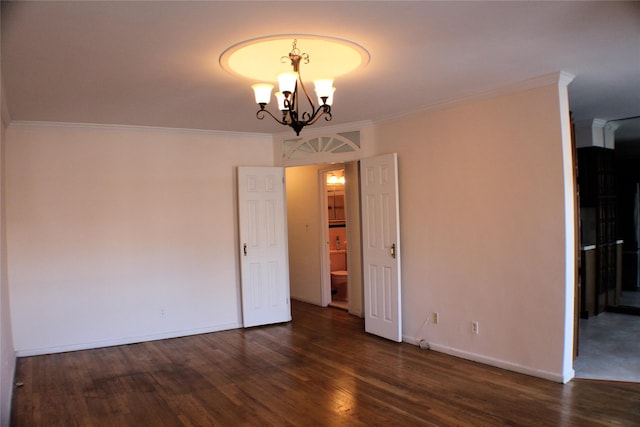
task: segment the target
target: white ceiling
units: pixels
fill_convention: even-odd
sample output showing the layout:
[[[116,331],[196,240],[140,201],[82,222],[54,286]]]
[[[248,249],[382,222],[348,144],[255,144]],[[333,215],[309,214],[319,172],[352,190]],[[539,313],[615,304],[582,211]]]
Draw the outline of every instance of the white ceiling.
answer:
[[[10,2],[2,0],[2,77],[10,120],[136,125],[249,132],[279,133],[286,129],[268,119],[258,121],[249,81],[223,71],[218,62],[219,55],[231,45],[250,38],[283,33],[321,34],[352,40],[364,46],[371,53],[371,61],[365,68],[336,80],[333,124],[384,119],[434,106],[561,70],[577,76],[569,87],[571,107],[576,121],[595,118],[610,120],[640,115],[640,2],[550,2],[298,1],[294,2],[246,1]]]

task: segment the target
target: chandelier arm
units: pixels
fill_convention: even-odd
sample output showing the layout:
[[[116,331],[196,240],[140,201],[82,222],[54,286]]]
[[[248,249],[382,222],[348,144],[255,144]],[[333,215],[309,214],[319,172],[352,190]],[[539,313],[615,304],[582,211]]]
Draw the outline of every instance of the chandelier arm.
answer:
[[[277,122],[283,125],[289,125],[289,123],[284,120],[281,120],[274,116],[270,111],[265,109],[261,109],[256,112],[256,116],[259,120],[263,120],[265,116],[264,117],[264,113],[268,114],[270,116]]]
[[[313,112],[315,113],[309,117],[305,122],[307,125],[311,125],[318,121],[320,117],[324,116],[326,121],[330,121],[332,119],[331,108],[329,105],[323,105]]]
[[[298,86],[297,80],[294,91],[291,95],[291,101],[288,106],[289,115],[294,122],[299,122],[299,111]]]
[[[307,100],[311,107],[312,111],[314,111],[314,116],[316,113],[316,108],[315,104],[309,94],[303,82],[299,68],[298,68],[297,72],[298,76],[298,80],[307,99]],[[304,112],[303,115],[305,114]]]
[[[313,115],[312,113],[311,115],[306,111],[302,113],[301,121],[306,122],[304,123],[309,124],[312,119],[314,118],[317,113],[317,111],[313,111]]]

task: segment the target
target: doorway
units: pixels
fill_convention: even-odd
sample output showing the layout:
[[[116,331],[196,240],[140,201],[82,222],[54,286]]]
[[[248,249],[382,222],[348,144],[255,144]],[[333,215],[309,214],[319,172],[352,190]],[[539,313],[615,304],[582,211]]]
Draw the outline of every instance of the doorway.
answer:
[[[343,166],[323,172],[321,179],[325,186],[325,197],[322,202],[326,203],[327,220],[326,225],[326,244],[329,254],[329,283],[330,287],[329,306],[348,310],[348,269],[347,264],[348,254],[347,225],[346,214],[347,208],[345,197],[345,170]]]
[[[358,162],[345,163],[345,194],[346,242],[348,312],[365,318],[365,331],[398,342],[402,341],[402,320],[400,266],[401,257],[397,168],[397,153],[392,153],[363,159]],[[290,168],[286,170],[290,284],[291,298],[327,307],[331,301],[330,261],[329,256],[332,246],[328,238],[328,217],[327,170],[338,170],[340,166],[311,166]]]
[[[350,314],[362,317],[364,313],[361,252],[359,182],[359,161],[354,162],[286,167],[286,188],[291,298],[326,307],[331,305],[346,309]],[[345,284],[337,284],[335,278],[332,295],[331,269],[336,277],[340,275],[334,272],[340,271]],[[327,180],[333,174],[339,180],[344,177],[344,185],[328,185]]]
[[[615,136],[615,148],[588,146],[579,149],[574,161],[578,161],[580,198],[579,208],[582,243],[582,297],[579,310],[581,319],[575,320],[580,339],[578,356],[574,363],[577,378],[590,378],[633,381],[640,377],[637,364],[630,363],[637,353],[637,348],[627,348],[636,332],[639,320],[630,315],[640,315],[640,248],[640,215],[638,211],[640,196],[640,175],[638,171],[640,152],[633,141],[619,140],[617,130]]]

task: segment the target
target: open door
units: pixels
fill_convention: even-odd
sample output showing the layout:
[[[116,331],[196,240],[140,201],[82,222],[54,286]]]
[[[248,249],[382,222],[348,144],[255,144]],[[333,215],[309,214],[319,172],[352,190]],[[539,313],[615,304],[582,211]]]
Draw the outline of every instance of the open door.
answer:
[[[284,176],[284,169],[276,167],[239,167],[238,172],[238,189],[240,236],[241,282],[243,317],[243,327],[249,327],[266,324],[286,322],[291,320],[285,199]]]
[[[402,342],[401,282],[400,276],[399,209],[397,175],[397,154],[394,153],[361,160],[361,169],[362,239],[365,327],[365,331],[397,342]]]

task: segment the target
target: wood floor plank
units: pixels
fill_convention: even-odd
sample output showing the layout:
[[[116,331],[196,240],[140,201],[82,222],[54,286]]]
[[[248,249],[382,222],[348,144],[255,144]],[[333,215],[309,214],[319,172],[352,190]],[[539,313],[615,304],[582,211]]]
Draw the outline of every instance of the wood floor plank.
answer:
[[[364,333],[363,321],[337,309],[327,309],[292,301],[293,321],[289,323],[69,353],[20,358],[17,364],[16,381],[24,384],[15,389],[12,410],[12,426],[228,426],[371,425],[578,426],[640,425],[640,384],[576,380],[564,385],[483,365],[401,343],[390,342]]]

